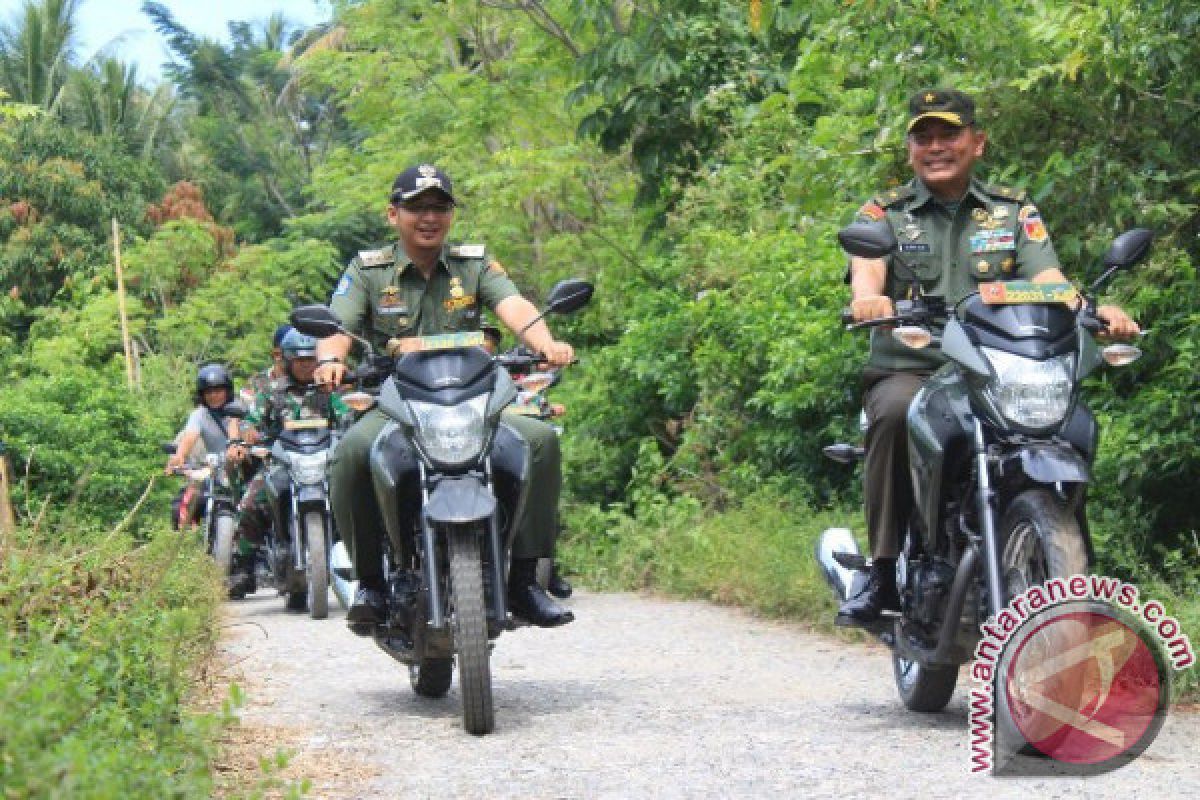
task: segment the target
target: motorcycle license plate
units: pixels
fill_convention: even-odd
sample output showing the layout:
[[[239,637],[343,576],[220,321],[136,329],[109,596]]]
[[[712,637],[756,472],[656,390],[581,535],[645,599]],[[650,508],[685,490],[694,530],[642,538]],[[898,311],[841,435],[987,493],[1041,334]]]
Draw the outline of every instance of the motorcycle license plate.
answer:
[[[327,420],[318,418],[300,419],[285,420],[283,426],[285,430],[297,430],[326,428],[330,425]]]
[[[1077,297],[1077,291],[1071,283],[1035,283],[1027,281],[999,281],[978,284],[981,300],[987,305],[1070,303]]]
[[[476,346],[483,346],[485,342],[485,335],[480,331],[434,335],[415,337],[417,351],[431,351],[462,348]]]

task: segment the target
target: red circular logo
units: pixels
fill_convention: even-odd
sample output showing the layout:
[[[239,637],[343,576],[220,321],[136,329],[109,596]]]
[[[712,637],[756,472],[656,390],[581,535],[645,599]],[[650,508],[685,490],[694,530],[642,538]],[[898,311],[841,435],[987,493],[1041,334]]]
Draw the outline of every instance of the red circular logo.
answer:
[[[1059,762],[1097,766],[1116,759],[1136,757],[1158,730],[1152,727],[1163,706],[1165,683],[1155,654],[1140,633],[1113,615],[1089,610],[1065,612],[1037,625],[1021,638],[1008,666],[1004,688],[1012,721],[1026,741],[1040,752]]]

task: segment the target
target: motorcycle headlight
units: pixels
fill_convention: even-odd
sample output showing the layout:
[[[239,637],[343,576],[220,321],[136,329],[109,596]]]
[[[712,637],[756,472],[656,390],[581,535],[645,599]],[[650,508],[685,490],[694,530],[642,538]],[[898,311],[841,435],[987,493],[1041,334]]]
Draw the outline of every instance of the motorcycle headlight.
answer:
[[[289,462],[293,479],[299,484],[314,484],[322,482],[325,478],[328,455],[328,451],[323,450],[310,454],[293,453],[289,455]]]
[[[1070,353],[1040,361],[985,347],[980,347],[993,369],[994,377],[984,383],[983,392],[1001,415],[1011,422],[1028,429],[1043,429],[1055,426],[1062,422],[1069,408],[1073,387],[1074,355]]]
[[[485,414],[489,394],[481,394],[455,406],[445,406],[412,400],[408,401],[415,421],[415,437],[418,444],[433,461],[452,466],[461,465],[477,459],[483,447],[485,432]]]

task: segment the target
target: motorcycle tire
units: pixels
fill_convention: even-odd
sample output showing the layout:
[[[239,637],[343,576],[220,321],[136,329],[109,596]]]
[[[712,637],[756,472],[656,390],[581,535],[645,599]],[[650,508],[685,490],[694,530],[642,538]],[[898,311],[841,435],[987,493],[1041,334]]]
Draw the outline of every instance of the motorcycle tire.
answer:
[[[926,665],[916,661],[905,659],[893,651],[892,656],[894,680],[902,701],[907,709],[919,712],[938,712],[945,708],[952,696],[956,686],[959,669],[957,665]]]
[[[1021,593],[1048,580],[1086,573],[1088,568],[1085,542],[1076,519],[1051,492],[1041,489],[1031,489],[1018,494],[1004,512],[997,532],[1001,550],[1001,571],[1005,583],[1006,603]],[[1014,718],[1007,688],[1002,679],[1008,669],[998,670],[994,691],[997,740],[1005,744],[1005,750],[1017,751],[1028,744],[1027,738]],[[1055,689],[1055,698],[1064,705],[1071,706],[1070,696],[1078,700],[1086,690],[1081,672],[1075,677],[1067,676]],[[1040,643],[1056,651],[1072,648],[1085,640],[1072,638],[1070,631],[1057,627],[1052,634],[1068,638]],[[1044,738],[1032,730],[1034,740]]]
[[[310,618],[315,620],[328,618],[328,592],[329,584],[326,530],[324,514],[316,511],[311,511],[304,515],[304,527],[307,551],[307,590],[306,599]]]
[[[410,683],[415,693],[423,697],[434,698],[441,698],[447,693],[451,685],[453,672],[453,658],[425,658],[418,664],[410,665],[409,670]]]
[[[470,734],[479,735],[490,733],[494,728],[494,713],[490,667],[490,651],[483,586],[481,548],[482,532],[478,530],[452,530],[448,538],[452,612],[455,644],[459,669],[459,684],[462,701],[464,727]]]
[[[228,581],[231,571],[236,524],[233,515],[226,513],[217,513],[212,523],[214,528],[212,546],[212,554],[222,580]]]

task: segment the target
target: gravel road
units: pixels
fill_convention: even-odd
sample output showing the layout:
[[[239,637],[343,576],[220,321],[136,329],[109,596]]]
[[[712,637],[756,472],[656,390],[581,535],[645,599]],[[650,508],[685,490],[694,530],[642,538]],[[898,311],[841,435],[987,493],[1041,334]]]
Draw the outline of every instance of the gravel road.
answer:
[[[227,607],[229,624],[221,652],[227,678],[237,679],[249,696],[231,744],[234,750],[283,746],[296,754],[286,775],[310,778],[313,798],[587,798],[880,797],[959,798],[976,793],[995,798],[1200,796],[1200,713],[1173,713],[1147,754],[1119,771],[1090,779],[996,779],[967,772],[967,712],[962,688],[942,714],[919,715],[902,710],[892,685],[889,654],[882,646],[845,644],[786,623],[766,621],[736,610],[638,595],[577,593],[570,601],[578,621],[558,630],[523,629],[500,637],[492,658],[497,727],[495,734],[476,738],[462,731],[457,684],[443,700],[420,699],[409,688],[406,668],[346,630],[340,608],[320,623],[283,610],[283,600],[265,591]]]

